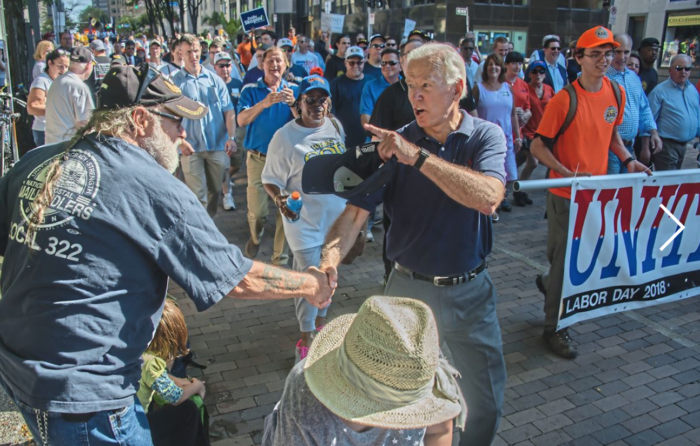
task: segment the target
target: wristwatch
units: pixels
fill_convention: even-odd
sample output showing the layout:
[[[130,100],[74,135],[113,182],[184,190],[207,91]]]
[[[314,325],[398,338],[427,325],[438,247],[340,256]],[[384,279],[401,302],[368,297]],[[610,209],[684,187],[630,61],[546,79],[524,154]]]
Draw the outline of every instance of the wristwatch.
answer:
[[[426,149],[420,148],[419,155],[418,159],[416,161],[413,165],[414,169],[420,170],[422,166],[426,159],[430,156],[430,151],[429,153]]]
[[[627,167],[627,165],[631,162],[635,160],[635,158],[631,156],[626,159],[626,160],[622,162],[622,166]]]
[[[230,136],[229,139],[231,141],[236,142],[236,137],[234,136]]]

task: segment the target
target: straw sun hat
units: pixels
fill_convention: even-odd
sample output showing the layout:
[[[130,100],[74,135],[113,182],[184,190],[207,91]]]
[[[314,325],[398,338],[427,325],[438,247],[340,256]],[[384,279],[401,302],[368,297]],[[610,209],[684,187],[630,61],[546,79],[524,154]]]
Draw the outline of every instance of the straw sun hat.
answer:
[[[364,425],[392,429],[411,429],[432,426],[457,417],[457,425],[462,428],[466,419],[466,405],[454,377],[457,373],[440,354],[436,324],[431,311],[424,303],[413,299],[376,296],[368,298],[357,314],[343,315],[328,323],[316,337],[305,360],[304,373],[307,384],[317,399],[332,412],[341,418]]]

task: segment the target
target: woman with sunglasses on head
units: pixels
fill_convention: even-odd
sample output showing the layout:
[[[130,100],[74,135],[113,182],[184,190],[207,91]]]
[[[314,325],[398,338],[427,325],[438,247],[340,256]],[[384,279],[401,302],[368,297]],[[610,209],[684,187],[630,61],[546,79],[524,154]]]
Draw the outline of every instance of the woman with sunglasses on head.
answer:
[[[45,134],[46,122],[45,118],[47,93],[52,84],[54,79],[66,72],[69,66],[70,61],[68,52],[59,49],[51,51],[46,55],[46,59],[44,71],[32,82],[27,102],[27,110],[30,115],[34,116],[34,121],[32,127],[33,138],[37,147],[45,145]]]
[[[542,119],[545,107],[554,96],[554,91],[552,87],[544,83],[546,67],[545,63],[541,61],[534,61],[528,68],[526,79],[529,75],[530,82],[528,88],[531,117],[522,129],[523,149],[525,156],[525,164],[519,175],[519,180],[523,181],[528,180],[539,163],[532,155],[530,151],[530,146],[535,136],[538,127]],[[532,204],[532,201],[525,192],[514,192],[516,202],[520,200],[527,204]]]
[[[337,119],[330,117],[331,103],[329,83],[322,77],[315,75],[304,78],[299,88],[299,97],[294,105],[299,117],[289,122],[276,132],[270,143],[262,176],[263,187],[284,216],[283,225],[288,244],[294,255],[293,270],[305,271],[312,266],[319,266],[321,251],[326,234],[333,223],[345,208],[345,200],[333,195],[307,195],[302,193],[302,173],[305,163],[312,157],[345,152],[345,135],[342,125]],[[306,357],[311,341],[311,335],[323,326],[327,308],[321,310],[305,303],[302,299],[295,299],[296,315],[300,325],[301,337],[296,347],[296,362]],[[288,197],[294,192],[300,192],[304,204],[299,214],[292,213],[286,205]]]
[[[485,61],[481,79],[473,89],[473,95],[476,102],[478,117],[498,125],[505,133],[507,145],[507,149],[505,161],[506,181],[510,183],[518,179],[516,153],[520,150],[522,143],[512,86],[506,81],[506,68],[503,60],[500,55],[495,53],[488,56]],[[493,222],[499,221],[499,211],[511,212],[512,208],[505,196],[493,216]]]

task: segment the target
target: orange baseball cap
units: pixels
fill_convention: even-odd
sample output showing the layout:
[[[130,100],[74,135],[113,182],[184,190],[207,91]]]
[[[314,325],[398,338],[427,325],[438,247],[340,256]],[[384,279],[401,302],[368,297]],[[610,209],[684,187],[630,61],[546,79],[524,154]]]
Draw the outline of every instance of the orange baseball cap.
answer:
[[[579,48],[592,48],[608,44],[610,44],[614,47],[618,47],[621,45],[613,40],[613,33],[608,29],[602,26],[599,26],[588,30],[581,35],[577,42],[576,47]]]

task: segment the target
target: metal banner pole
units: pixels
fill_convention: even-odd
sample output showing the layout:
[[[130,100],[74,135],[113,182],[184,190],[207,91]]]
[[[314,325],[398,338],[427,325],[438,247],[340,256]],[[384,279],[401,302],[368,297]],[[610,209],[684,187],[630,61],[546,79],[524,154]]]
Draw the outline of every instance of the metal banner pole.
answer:
[[[647,178],[652,181],[656,178],[661,177],[682,175],[683,172],[690,173],[697,173],[697,169],[689,169],[678,171],[665,171],[655,172],[650,176],[645,173],[622,174],[614,175],[607,175],[591,177],[577,177],[554,179],[531,180],[523,181],[515,181],[513,185],[513,190],[517,192],[522,191],[527,191],[566,187],[571,187],[575,181],[586,181],[594,178],[597,181],[603,181],[609,179],[618,179],[623,178],[628,179]]]

